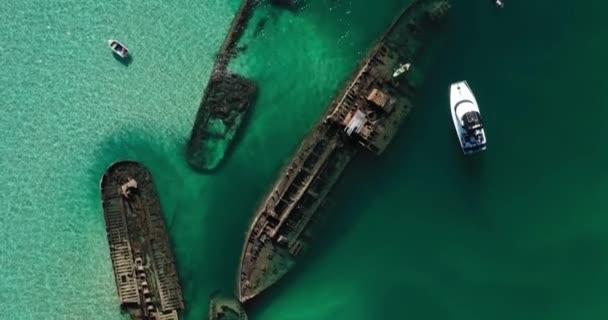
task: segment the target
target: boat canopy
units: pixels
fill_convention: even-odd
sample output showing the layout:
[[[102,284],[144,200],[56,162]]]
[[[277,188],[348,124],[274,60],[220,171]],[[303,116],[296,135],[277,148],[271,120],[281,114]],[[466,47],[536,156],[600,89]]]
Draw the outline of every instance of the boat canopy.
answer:
[[[480,128],[482,125],[480,113],[476,111],[469,111],[464,114],[462,119],[464,126],[465,130],[474,130]]]

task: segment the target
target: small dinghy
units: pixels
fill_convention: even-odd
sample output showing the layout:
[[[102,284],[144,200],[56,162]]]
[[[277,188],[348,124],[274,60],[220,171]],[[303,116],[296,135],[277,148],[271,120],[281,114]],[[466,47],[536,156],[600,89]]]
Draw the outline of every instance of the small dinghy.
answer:
[[[477,102],[469,86],[465,80],[460,82],[453,83],[450,88],[450,101],[452,117],[456,132],[458,136],[461,147],[465,155],[473,154],[486,149],[486,136]]]
[[[126,58],[129,54],[129,51],[127,47],[118,41],[114,40],[110,39],[112,40],[108,40],[108,44],[110,48],[111,48],[113,52],[122,58]]]
[[[397,68],[393,74],[394,79],[395,78],[399,76],[404,73],[409,71],[411,67],[411,64],[409,63],[405,63],[407,64],[402,64],[398,69]]]

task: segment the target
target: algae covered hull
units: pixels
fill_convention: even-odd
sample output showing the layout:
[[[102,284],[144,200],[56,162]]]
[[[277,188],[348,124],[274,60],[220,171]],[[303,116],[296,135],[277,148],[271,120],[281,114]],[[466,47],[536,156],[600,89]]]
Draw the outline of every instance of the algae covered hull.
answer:
[[[248,111],[255,99],[257,89],[255,83],[239,75],[227,72],[217,72],[211,77],[199,109],[187,148],[188,161],[192,167],[201,171],[212,170],[216,168],[224,157],[243,122]]]
[[[309,246],[313,236],[314,223],[325,218],[318,214],[327,196],[354,155],[361,150],[378,154],[382,154],[394,137],[400,125],[413,106],[412,101],[421,79],[418,63],[435,25],[444,19],[450,7],[449,2],[440,0],[417,0],[406,8],[390,26],[329,106],[328,111],[304,140],[289,163],[281,173],[271,190],[255,213],[247,233],[241,257],[238,278],[238,293],[241,303],[251,299],[278,281],[293,267],[299,255]],[[411,70],[395,77],[395,71],[408,62],[413,66]]]
[[[121,306],[134,319],[151,319],[178,320],[178,311],[184,308],[183,298],[170,242],[161,212],[159,200],[150,174],[147,169],[136,162],[128,161],[121,161],[110,166],[101,179],[101,194],[109,246],[117,290]]]
[[[228,65],[230,61],[238,52],[237,44],[260,0],[243,0],[241,5],[232,22],[225,39],[220,49],[209,81],[199,107],[187,146],[186,154],[188,163],[195,169],[199,171],[208,171],[216,169],[229,151],[236,135],[255,100],[257,91],[257,86],[253,81],[242,76],[228,71]]]
[[[208,320],[247,320],[248,318],[244,308],[239,301],[235,298],[231,296],[222,295],[218,293],[213,293],[210,300],[209,311],[209,315]]]

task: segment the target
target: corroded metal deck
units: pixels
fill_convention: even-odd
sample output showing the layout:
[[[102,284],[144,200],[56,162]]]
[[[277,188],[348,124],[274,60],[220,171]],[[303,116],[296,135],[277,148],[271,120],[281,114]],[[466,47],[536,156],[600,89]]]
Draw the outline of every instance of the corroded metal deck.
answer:
[[[178,320],[177,311],[184,308],[183,299],[169,239],[160,209],[160,203],[150,173],[137,162],[123,161],[111,165],[104,174],[101,181],[101,193],[111,258],[121,307],[130,314],[132,319]]]

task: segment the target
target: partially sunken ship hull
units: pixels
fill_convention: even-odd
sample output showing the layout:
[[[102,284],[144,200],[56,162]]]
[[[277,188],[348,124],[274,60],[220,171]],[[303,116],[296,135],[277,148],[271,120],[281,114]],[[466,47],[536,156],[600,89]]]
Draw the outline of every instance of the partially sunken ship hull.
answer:
[[[312,227],[321,217],[316,215],[329,192],[353,156],[362,149],[380,155],[392,140],[400,124],[409,112],[417,85],[416,76],[416,64],[419,60],[424,42],[428,40],[434,25],[444,19],[450,7],[449,1],[431,0],[418,0],[405,9],[387,30],[356,72],[331,104],[327,113],[301,144],[288,166],[282,172],[272,189],[256,212],[247,233],[239,267],[238,293],[241,303],[251,299],[279,280],[292,268],[297,258],[310,242]],[[412,71],[405,67],[407,62],[414,67]]]
[[[238,53],[237,44],[260,0],[243,0],[219,52],[210,78],[201,101],[187,147],[186,153],[188,163],[195,169],[199,171],[208,171],[216,169],[229,151],[234,140],[257,96],[257,86],[253,81],[227,70],[230,59]]]
[[[184,308],[183,299],[169,239],[161,212],[159,200],[149,171],[138,163],[129,161],[122,161],[111,165],[104,174],[101,180],[101,193],[108,240],[117,289],[121,306],[133,319],[178,320],[178,311]]]
[[[254,82],[239,75],[225,71],[217,71],[211,76],[198,112],[195,121],[187,147],[187,158],[190,165],[198,171],[210,171],[216,169],[230,149],[232,142],[243,123],[248,112],[256,96],[257,88]]]
[[[247,320],[248,318],[244,309],[240,302],[236,298],[229,296],[222,295],[218,293],[214,293],[211,297],[209,308],[209,320]]]

